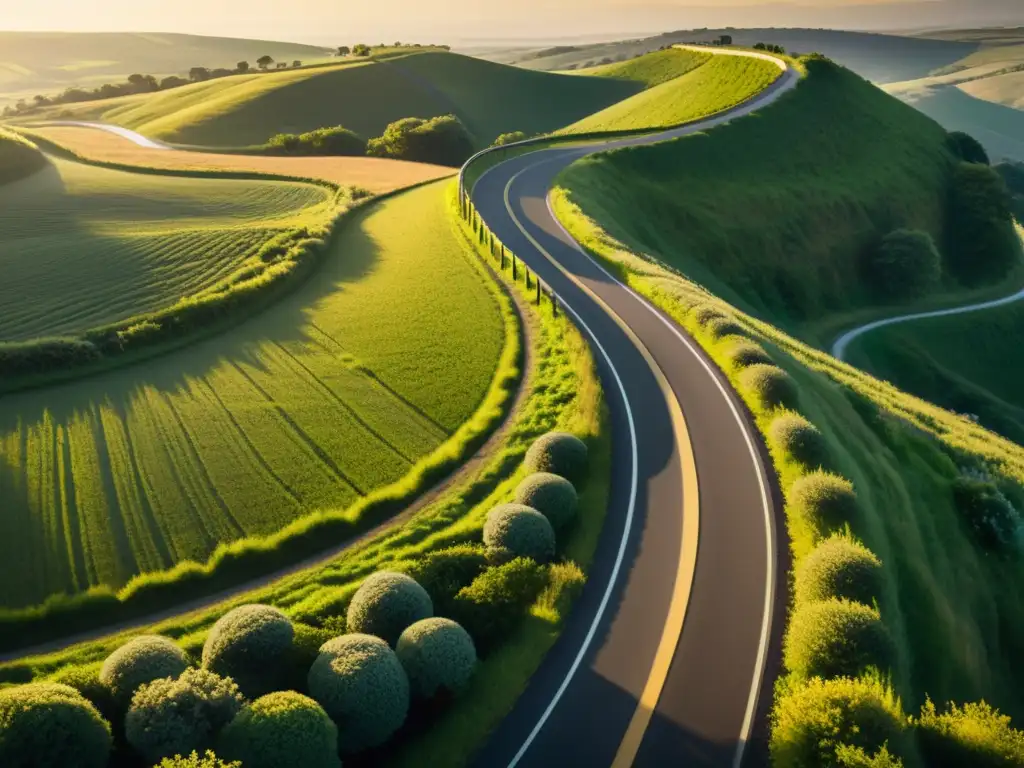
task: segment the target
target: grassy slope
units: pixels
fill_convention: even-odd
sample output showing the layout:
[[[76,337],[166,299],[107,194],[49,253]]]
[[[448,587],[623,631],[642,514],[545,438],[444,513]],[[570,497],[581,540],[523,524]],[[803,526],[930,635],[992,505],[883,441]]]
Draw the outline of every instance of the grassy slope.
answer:
[[[7,341],[71,334],[174,304],[179,298],[198,293],[231,274],[274,233],[306,223],[316,223],[331,213],[329,190],[311,185],[282,182],[176,178],[118,172],[56,159],[46,171],[0,189],[0,238],[5,244],[0,260],[4,275],[0,295],[4,311],[0,321],[0,340]]]
[[[928,230],[941,242],[945,191],[951,159],[945,147],[945,132],[930,120],[879,91],[850,72],[825,62],[809,61],[810,77],[762,114],[718,128],[711,133],[590,158],[571,167],[564,179],[572,195],[617,239],[632,247],[657,252],[664,261],[736,304],[813,336],[809,324],[836,312],[870,303],[858,276],[858,257],[889,230],[903,226]],[[749,269],[751,256],[756,253],[758,269]]]
[[[647,89],[675,79],[690,72],[708,62],[713,56],[709,53],[705,54],[683,49],[672,48],[655,52],[626,61],[579,70],[578,74],[628,80],[642,83]]]
[[[224,335],[139,367],[121,370],[60,387],[6,396],[0,409],[0,493],[6,501],[0,531],[0,605],[27,605],[57,591],[79,591],[96,584],[121,585],[137,573],[165,568],[184,559],[203,559],[222,541],[270,533],[315,510],[346,507],[364,495],[405,475],[416,461],[439,447],[476,409],[491,383],[506,332],[485,279],[453,246],[436,184],[373,207],[350,220],[314,279],[267,312]]]
[[[772,63],[759,59],[721,55],[715,56],[691,71],[655,86],[640,94],[583,119],[564,129],[563,133],[583,133],[625,131],[671,127],[703,118],[742,103],[768,86],[781,75],[781,70]]]
[[[149,136],[180,143],[215,147],[259,144],[280,132],[302,132],[325,126],[341,124],[365,137],[378,136],[389,123],[408,116],[427,117],[455,113],[475,135],[478,145],[485,146],[501,133],[518,130],[534,133],[551,131],[636,93],[640,86],[632,82],[531,72],[449,53],[426,52],[371,62],[246,77],[237,77],[187,86],[154,95],[125,97],[69,110],[74,119],[100,119],[129,127]],[[69,111],[60,108],[48,111],[51,116]]]
[[[34,144],[15,134],[0,128],[0,185],[6,184],[17,181],[41,169],[46,163],[46,159]]]

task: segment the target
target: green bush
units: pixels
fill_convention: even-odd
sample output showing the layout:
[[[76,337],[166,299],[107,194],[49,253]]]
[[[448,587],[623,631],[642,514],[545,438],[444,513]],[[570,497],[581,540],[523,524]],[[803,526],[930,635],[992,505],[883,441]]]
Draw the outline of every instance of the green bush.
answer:
[[[520,557],[530,558],[539,563],[546,563],[554,556],[556,544],[554,529],[548,519],[535,509],[519,504],[503,504],[494,508],[488,513],[483,532],[483,540],[490,558],[496,562],[503,562]]]
[[[974,768],[1015,768],[1024,765],[1024,732],[1013,728],[1009,716],[1002,715],[985,702],[965,704],[962,708],[952,704],[946,713],[939,714],[931,701],[927,701],[915,725],[921,751],[929,768],[958,768],[965,765]]]
[[[213,751],[207,750],[204,756],[200,757],[197,751],[193,751],[187,758],[180,755],[170,758],[165,758],[154,768],[242,768],[242,764],[236,761],[228,763],[219,759]]]
[[[784,643],[784,658],[786,666],[797,678],[855,676],[872,667],[885,672],[891,664],[894,651],[892,640],[877,610],[862,604],[845,600],[831,599],[798,604],[793,612]]]
[[[969,287],[1004,278],[1020,261],[1021,245],[1013,225],[1010,193],[998,172],[988,166],[961,162],[954,171],[947,223],[949,242],[947,249],[947,261],[951,274]]]
[[[948,133],[947,142],[952,152],[960,159],[966,162],[986,165],[990,165],[990,159],[982,144],[972,136],[963,132],[956,131]]]
[[[266,145],[267,153],[288,155],[349,156],[365,155],[367,148],[367,142],[355,133],[341,126],[322,128],[302,134],[280,134],[273,137]]]
[[[705,326],[707,331],[712,338],[717,340],[722,339],[728,336],[742,336],[747,333],[746,329],[735,320],[728,318],[713,318]]]
[[[121,706],[127,706],[135,692],[142,685],[161,678],[176,678],[189,666],[186,654],[169,638],[153,635],[144,635],[132,639],[113,652],[103,663],[98,680],[108,688],[115,701]]]
[[[383,639],[365,634],[349,634],[334,639],[325,644],[309,672],[308,683],[310,693],[323,707],[339,728],[338,738],[340,752],[350,754],[382,744],[402,725],[408,712],[410,696],[408,679],[396,655]]]
[[[1014,548],[1020,541],[1021,522],[1019,514],[1007,497],[992,483],[984,480],[963,476],[956,479],[952,485],[952,491],[956,508],[981,545],[987,549],[994,551]]]
[[[548,520],[556,531],[562,530],[576,517],[578,503],[578,497],[574,486],[566,478],[550,473],[540,472],[529,475],[520,482],[515,493],[515,502],[541,512]]]
[[[897,300],[917,297],[923,295],[941,280],[942,258],[929,233],[915,230],[899,229],[886,235],[877,249],[869,251],[864,263],[865,277],[875,294],[887,300]]]
[[[789,768],[828,768],[851,765],[838,755],[844,748],[858,748],[873,756],[885,747],[897,757],[902,757],[906,749],[905,719],[899,702],[888,687],[876,678],[853,679],[841,678],[826,680],[815,678],[780,692],[773,711],[770,750],[773,765]]]
[[[126,704],[122,705],[116,702],[109,688],[100,681],[100,674],[104,662],[98,661],[90,664],[67,666],[47,678],[46,682],[70,686],[95,706],[102,716],[108,720],[113,721],[122,717]]]
[[[473,140],[461,121],[452,114],[427,120],[419,118],[407,118],[391,123],[381,137],[371,139],[367,145],[367,153],[372,156],[391,158],[453,166],[460,166],[474,153]]]
[[[245,768],[340,768],[341,763],[338,757],[338,730],[321,706],[311,699],[292,690],[265,695],[243,709],[223,731],[218,743],[218,752],[226,758],[240,761]]]
[[[252,698],[266,693],[280,685],[287,673],[288,661],[295,632],[291,620],[278,609],[267,605],[251,604],[237,607],[224,615],[213,625],[203,646],[202,666],[219,675],[232,678],[246,696]]]
[[[412,624],[433,615],[433,606],[429,595],[423,587],[406,574],[388,571],[379,571],[366,579],[356,592],[349,606],[347,617],[347,627],[350,632],[374,635],[386,641],[390,646],[394,646],[402,632]]]
[[[772,365],[773,361],[767,352],[759,345],[751,341],[742,340],[735,343],[728,349],[727,354],[730,361],[735,368],[745,368],[757,365]]]
[[[713,320],[721,320],[726,318],[725,313],[715,305],[711,304],[698,304],[689,310],[690,315],[693,317],[697,324],[703,327]]]
[[[476,667],[477,657],[473,640],[465,629],[456,622],[445,618],[431,618],[413,624],[403,632],[396,646],[396,654],[407,674],[412,695],[426,699],[432,698],[440,693],[457,694],[467,686]]]
[[[822,434],[814,425],[800,415],[793,413],[784,413],[773,420],[769,428],[769,433],[772,444],[782,452],[806,467],[817,468],[825,466],[829,463],[828,449]]]
[[[462,625],[469,633],[481,653],[491,649],[508,635],[523,618],[547,582],[546,570],[534,561],[526,558],[518,558],[508,563],[488,569],[469,586],[460,591],[456,597],[452,618]]]
[[[486,551],[482,546],[474,544],[464,544],[453,547],[429,552],[411,563],[406,572],[422,586],[430,596],[436,615],[450,616],[455,597],[461,589],[471,584],[488,566]]]
[[[787,498],[791,514],[801,520],[815,532],[817,538],[824,538],[840,529],[855,518],[857,513],[857,501],[852,484],[844,478],[830,473],[817,471],[799,478],[791,485]]]
[[[904,768],[904,762],[890,753],[886,747],[882,747],[877,753],[870,755],[862,748],[842,744],[836,751],[837,764],[843,768]]]
[[[807,555],[796,574],[795,591],[797,603],[834,598],[851,600],[870,605],[879,598],[882,581],[881,562],[874,553],[848,536],[836,535],[825,540]]]
[[[189,668],[178,679],[160,679],[144,685],[136,692],[125,719],[125,736],[127,741],[141,756],[150,761],[212,748],[218,734],[237,715],[244,703],[244,699],[235,683],[208,670]]]
[[[492,146],[504,146],[518,142],[525,141],[528,137],[526,133],[522,131],[514,131],[516,132],[503,133],[496,138],[492,144]]]
[[[772,365],[759,364],[748,367],[740,373],[740,385],[750,391],[757,399],[761,407],[768,410],[781,407],[795,409],[798,403],[798,393],[795,383],[789,375],[780,368]]]
[[[34,768],[46,766],[65,768],[106,768],[111,748],[111,729],[93,705],[71,687],[54,683],[34,683],[0,690],[0,766],[7,768]]]
[[[574,435],[561,432],[550,432],[537,439],[531,446],[524,459],[524,465],[529,472],[547,472],[562,476],[577,486],[585,477],[588,463],[588,453],[586,444]]]

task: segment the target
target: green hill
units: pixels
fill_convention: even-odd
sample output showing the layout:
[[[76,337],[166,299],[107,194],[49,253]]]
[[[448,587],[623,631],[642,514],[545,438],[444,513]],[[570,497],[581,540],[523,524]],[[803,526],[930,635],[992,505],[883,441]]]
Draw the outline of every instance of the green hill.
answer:
[[[706,64],[712,57],[712,53],[704,53],[674,47],[665,50],[661,50],[626,61],[580,70],[578,74],[635,81],[641,83],[648,89],[682,76]]]
[[[366,137],[379,136],[390,122],[407,117],[432,117],[454,113],[466,124],[480,146],[486,146],[500,134],[517,130],[532,134],[553,131],[638,92],[643,86],[632,81],[560,75],[522,70],[451,53],[426,52],[368,62],[261,75],[231,77],[144,96],[133,96],[69,108],[55,108],[42,115],[104,120],[129,127],[151,137],[184,144],[221,147],[261,144],[277,133],[302,133],[319,127],[341,125]]]
[[[20,180],[42,168],[46,162],[45,158],[35,145],[18,135],[0,128],[0,185]]]

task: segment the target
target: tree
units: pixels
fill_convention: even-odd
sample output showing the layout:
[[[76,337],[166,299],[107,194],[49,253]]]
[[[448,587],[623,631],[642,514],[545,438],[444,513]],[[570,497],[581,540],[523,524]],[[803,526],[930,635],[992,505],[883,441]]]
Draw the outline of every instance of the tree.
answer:
[[[947,257],[951,272],[963,283],[970,286],[1001,279],[1020,261],[1021,245],[1013,226],[1010,192],[1001,176],[989,166],[974,163],[962,162],[954,170],[947,230],[950,234]]]
[[[293,68],[298,68],[302,66],[302,62],[299,60],[295,60],[291,63]]]
[[[274,59],[269,55],[262,55],[256,62],[260,69],[264,70],[268,69],[270,65],[274,63]]]
[[[370,48],[368,45],[360,43],[355,45],[352,50],[353,54],[356,56],[361,56],[365,57],[370,55]]]
[[[201,82],[209,79],[210,73],[208,69],[204,67],[192,67],[189,72],[189,79],[194,82]]]
[[[417,118],[407,118],[390,124],[382,136],[368,141],[367,152],[372,156],[387,157],[452,166],[459,166],[473,154],[473,140],[464,125],[453,114],[428,120]]]
[[[352,49],[348,46],[339,46],[337,52],[339,56],[347,56],[352,53]]]
[[[188,84],[189,81],[183,78],[176,76],[169,76],[160,81],[158,89],[163,90],[175,88]]]
[[[725,46],[733,44],[733,39],[731,35],[723,34],[718,39],[718,44]]]
[[[50,104],[50,99],[44,95],[37,95],[33,97],[33,99],[37,106],[42,107]]]
[[[921,231],[901,229],[889,233],[882,241],[880,246],[870,254],[864,266],[867,278],[876,294],[885,299],[897,300],[911,298],[924,294],[939,281],[941,274],[941,257],[930,235]]]
[[[249,62],[245,61],[241,61],[236,64],[236,68],[237,72],[243,74],[248,72],[250,68]]]
[[[982,144],[969,134],[962,132],[952,132],[948,135],[947,144],[957,157],[966,162],[986,165],[990,165],[990,159]]]

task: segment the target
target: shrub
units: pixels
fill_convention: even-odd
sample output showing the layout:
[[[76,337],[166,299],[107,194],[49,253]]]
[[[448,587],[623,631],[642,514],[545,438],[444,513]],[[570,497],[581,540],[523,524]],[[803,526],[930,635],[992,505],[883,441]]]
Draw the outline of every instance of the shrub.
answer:
[[[466,687],[476,667],[477,657],[473,640],[463,627],[454,621],[444,618],[431,618],[413,624],[403,632],[396,646],[396,654],[407,674],[412,695],[428,699],[440,693],[453,694],[459,693]]]
[[[865,276],[875,293],[882,298],[895,300],[920,296],[940,281],[942,268],[941,257],[930,235],[923,231],[901,229],[892,232],[885,236],[878,248],[869,253],[864,265]]]
[[[414,622],[433,616],[433,606],[429,595],[420,584],[405,574],[387,571],[379,571],[366,579],[356,592],[349,606],[347,617],[347,631],[378,636],[393,647],[402,632]]]
[[[966,162],[986,165],[990,165],[990,159],[982,144],[972,136],[963,132],[956,131],[948,133],[947,143],[951,151],[960,159]]]
[[[409,708],[409,681],[396,655],[381,638],[363,634],[351,634],[335,638],[322,646],[320,654],[309,671],[308,682],[310,692],[339,727],[338,741],[341,753],[352,753],[382,744],[403,724]]]
[[[584,478],[587,470],[588,452],[586,444],[576,436],[561,432],[550,432],[537,439],[531,446],[524,459],[524,465],[529,472],[547,472],[562,476],[577,486]]]
[[[1010,193],[1000,175],[992,167],[962,162],[954,171],[947,223],[949,238],[947,260],[951,274],[965,284],[971,286],[1001,279],[1019,262],[1021,245],[1013,225]]]
[[[715,305],[709,304],[699,304],[690,309],[690,313],[698,325],[703,327],[713,320],[726,319],[725,313]]]
[[[459,591],[470,584],[487,568],[488,562],[485,549],[481,545],[463,544],[454,547],[429,552],[411,563],[407,572],[429,593],[436,615],[449,616],[456,596]]]
[[[792,514],[806,523],[815,533],[818,538],[822,538],[836,531],[855,518],[857,511],[857,502],[852,484],[844,478],[825,472],[817,471],[797,479],[790,488],[787,499]]]
[[[194,750],[189,756],[185,757],[180,755],[170,758],[165,758],[154,768],[242,768],[241,763],[237,762],[225,762],[219,759],[213,751],[207,750],[204,756],[200,757],[198,753]]]
[[[516,131],[499,135],[492,144],[492,146],[504,146],[518,142],[525,141],[528,137],[526,133],[522,131]]]
[[[921,715],[916,724],[919,745],[929,768],[956,768],[960,766],[975,768],[1009,768],[1024,765],[1024,732],[1013,728],[1009,716],[1002,715],[985,702],[965,704],[962,708],[953,704],[944,714],[939,714],[930,699],[922,709]]]
[[[772,443],[780,450],[798,462],[810,468],[822,467],[828,463],[828,449],[823,436],[816,427],[800,415],[792,413],[785,413],[775,418],[768,429]]]
[[[177,680],[159,679],[142,686],[135,694],[125,719],[125,738],[144,758],[152,761],[211,748],[218,733],[237,715],[244,703],[244,699],[235,683],[208,670],[189,668]]]
[[[468,631],[479,651],[485,652],[509,634],[522,619],[547,582],[545,570],[534,561],[524,558],[517,558],[511,562],[488,569],[457,595],[452,617]]]
[[[177,678],[189,665],[184,651],[168,638],[154,635],[144,635],[132,639],[113,652],[103,663],[98,680],[108,688],[115,701],[122,706],[127,706],[135,692],[142,685],[161,678]]]
[[[904,768],[904,762],[889,752],[885,745],[876,753],[870,756],[863,748],[846,745],[840,745],[836,751],[837,764],[845,768]]]
[[[519,504],[504,504],[493,508],[488,514],[483,531],[483,539],[490,557],[499,563],[519,557],[526,557],[545,564],[554,556],[556,542],[553,527],[546,517],[535,509]]]
[[[705,326],[707,331],[713,339],[722,339],[728,336],[743,336],[746,332],[745,328],[736,321],[729,318],[713,318]]]
[[[1011,548],[1018,544],[1021,530],[1021,522],[1019,514],[1011,502],[999,490],[992,482],[963,476],[956,479],[952,486],[953,497],[957,510],[982,546],[993,551]]]
[[[815,678],[781,692],[773,712],[770,748],[772,764],[789,768],[827,768],[844,765],[837,753],[843,748],[857,748],[874,755],[885,746],[899,758],[905,750],[905,720],[900,704],[889,688],[874,678],[851,679],[845,678],[826,680]]]
[[[385,157],[452,166],[461,166],[474,152],[472,137],[459,119],[452,114],[427,120],[419,118],[407,118],[391,123],[381,137],[371,139],[367,145],[367,153],[372,156]]]
[[[879,597],[881,588],[881,562],[874,553],[861,544],[846,536],[836,535],[822,542],[805,558],[796,575],[795,590],[797,603],[835,598],[852,600],[869,605]]]
[[[798,394],[796,386],[791,377],[782,369],[772,365],[761,364],[750,366],[740,373],[740,382],[742,386],[753,394],[763,408],[768,409],[783,407],[795,409],[798,402]]]
[[[759,345],[753,342],[744,340],[736,342],[727,352],[729,359],[736,368],[744,368],[757,365],[772,365],[772,359],[764,349]]]
[[[103,662],[99,661],[91,664],[67,666],[50,676],[46,681],[71,687],[77,691],[86,699],[93,704],[103,717],[111,721],[123,715],[124,706],[119,706],[115,700],[109,688],[100,681],[100,674]]]
[[[890,665],[893,654],[892,640],[876,609],[861,604],[845,600],[832,599],[823,601],[813,601],[798,605],[792,615],[784,644],[784,657],[787,668],[799,679],[814,677],[856,676],[871,667],[884,671]]]
[[[322,128],[300,135],[288,134],[280,134],[273,137],[267,144],[267,150],[272,153],[296,155],[347,156],[358,156],[366,154],[367,142],[355,133],[341,126]]]
[[[0,690],[0,764],[6,768],[34,768],[38,766],[59,766],[63,768],[106,768],[111,746],[111,728],[92,704],[71,687],[55,683],[33,683]]]
[[[528,475],[518,486],[515,493],[515,502],[538,511],[544,515],[555,530],[561,530],[575,518],[578,504],[578,498],[575,488],[567,479],[554,474],[541,472]]]
[[[280,684],[287,671],[288,657],[292,646],[294,631],[291,620],[277,608],[264,605],[253,604],[240,606],[228,612],[213,625],[203,647],[202,666],[222,676],[231,677],[246,696],[253,697],[267,692]]]
[[[311,699],[293,691],[269,693],[242,710],[224,730],[218,743],[218,751],[227,758],[239,760],[245,768],[340,768],[341,763],[338,757],[338,730],[321,706]]]

